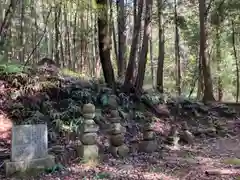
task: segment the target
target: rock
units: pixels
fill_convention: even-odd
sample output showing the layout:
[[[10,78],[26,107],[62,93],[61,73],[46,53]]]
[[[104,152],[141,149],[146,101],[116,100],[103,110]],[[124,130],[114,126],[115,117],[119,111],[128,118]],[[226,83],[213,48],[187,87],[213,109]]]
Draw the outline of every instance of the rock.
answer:
[[[157,143],[154,141],[147,141],[146,140],[142,141],[139,145],[139,150],[143,152],[150,153],[155,152],[157,149]]]
[[[193,144],[194,140],[194,136],[193,135],[190,131],[186,130],[185,131],[184,130],[180,136],[180,139],[189,144]]]
[[[81,139],[82,144],[87,145],[92,145],[96,144],[97,140],[96,142],[97,137],[97,133],[86,133],[82,135],[80,139]]]
[[[120,123],[121,122],[121,118],[120,117],[117,117],[113,118],[108,118],[109,122],[112,123]]]
[[[85,104],[82,109],[83,114],[90,114],[95,113],[95,106],[93,104],[87,103],[89,104]]]
[[[182,129],[183,131],[188,130],[189,130],[189,128],[186,121],[184,121],[182,125]]]
[[[146,123],[144,127],[143,126],[143,130],[147,131],[151,131],[154,130],[154,123],[150,122],[152,123]]]
[[[80,158],[81,156],[82,160],[86,161],[93,160],[98,160],[98,155],[99,149],[97,145],[79,145],[81,146],[77,147],[77,152]]]
[[[95,125],[96,124],[94,120],[92,119],[87,119],[83,122],[87,125]]]
[[[113,146],[110,146],[109,149],[110,153],[115,157],[117,157],[115,158],[119,157],[123,158],[127,156],[129,152],[129,148],[125,145],[122,145],[117,147]]]
[[[117,146],[115,147],[120,146],[124,143],[124,136],[121,134],[117,134],[119,135],[111,135],[110,140],[110,144],[113,146]]]
[[[123,134],[126,133],[126,128],[124,127],[119,123],[115,123],[111,124],[111,134],[115,135],[123,133]]]
[[[122,158],[127,156],[129,152],[129,148],[125,145],[122,145],[116,148],[118,148],[118,152],[117,150],[119,156],[122,157]]]
[[[207,136],[214,137],[217,135],[217,131],[215,127],[211,127],[207,128],[198,128],[191,132],[193,132],[193,135],[198,136],[203,134]]]
[[[155,132],[153,131],[144,131],[143,134],[143,139],[146,140],[154,140],[155,138]]]
[[[95,113],[84,113],[83,116],[85,119],[93,119],[95,117]]]
[[[111,95],[110,97],[109,95],[108,104],[109,105],[111,109],[117,109],[118,105],[117,101],[117,97],[115,95]]]
[[[99,130],[99,126],[95,124],[85,124],[81,126],[81,132],[84,133],[93,132],[97,132]]]
[[[120,117],[118,110],[111,110],[110,115],[111,115],[111,119],[112,118]]]

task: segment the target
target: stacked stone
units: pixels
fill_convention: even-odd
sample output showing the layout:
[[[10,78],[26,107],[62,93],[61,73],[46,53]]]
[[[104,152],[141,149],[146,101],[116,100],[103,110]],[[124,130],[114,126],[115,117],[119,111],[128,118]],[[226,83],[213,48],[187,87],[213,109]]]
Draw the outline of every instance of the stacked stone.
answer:
[[[180,140],[178,127],[176,125],[172,125],[171,130],[170,128],[170,132],[166,140],[167,144],[169,144],[172,150],[173,149],[178,149],[179,147],[179,140]]]
[[[86,162],[90,160],[98,161],[98,147],[96,143],[97,143],[97,132],[99,129],[98,125],[94,122],[93,118],[95,117],[95,106],[92,104],[85,104],[82,109],[84,120],[83,124],[81,128],[81,132],[80,139],[82,144],[80,146],[78,150],[78,154],[82,159],[82,160]]]
[[[110,124],[111,122],[110,140],[110,151],[114,157],[126,157],[129,152],[129,148],[125,145],[124,144],[124,135],[126,131],[126,129],[122,126],[120,122],[121,120],[118,110],[111,110],[111,115],[109,118]]]
[[[140,145],[140,150],[143,152],[149,153],[154,152],[157,150],[157,144],[155,138],[155,133],[153,127],[152,119],[150,114],[146,113],[148,114],[145,114],[146,119],[145,120],[145,124],[143,128],[143,139]]]

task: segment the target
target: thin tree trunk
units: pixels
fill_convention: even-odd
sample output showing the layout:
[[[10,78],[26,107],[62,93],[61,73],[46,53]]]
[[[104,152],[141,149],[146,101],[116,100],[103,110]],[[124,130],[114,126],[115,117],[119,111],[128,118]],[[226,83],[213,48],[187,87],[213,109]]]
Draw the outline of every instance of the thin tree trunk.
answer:
[[[20,45],[19,58],[20,62],[24,62],[24,53],[25,55],[24,40],[25,36],[24,35],[24,22],[25,10],[25,6],[24,1],[21,1],[21,11],[20,26],[20,38],[19,36],[20,41]]]
[[[175,0],[174,3],[174,12],[175,28],[175,64],[176,74],[175,79],[176,77],[176,83],[177,95],[180,96],[181,94],[181,69],[180,60],[179,39],[179,33],[178,22],[177,5],[177,1]]]
[[[134,71],[134,67],[136,54],[139,37],[139,34],[141,26],[141,20],[143,8],[143,0],[139,0],[138,6],[138,10],[137,15],[134,19],[134,29],[133,33],[132,42],[130,53],[129,60],[127,68],[125,77],[124,86],[125,91],[129,91],[131,89],[129,89],[132,83],[131,81],[132,81]],[[134,0],[134,7],[135,9],[137,5],[137,1],[135,0]],[[137,11],[135,10],[134,10],[135,12]]]
[[[141,88],[142,90],[144,79],[146,66],[148,50],[148,45],[150,33],[150,25],[151,21],[150,10],[152,7],[152,0],[147,0],[146,3],[146,14],[144,24],[144,33],[142,45],[141,54],[139,62],[138,72],[135,85],[137,92],[140,92]]]
[[[237,52],[235,42],[235,27],[233,19],[231,23],[232,25],[232,40],[233,52],[235,60],[236,70],[236,102],[240,101],[239,100],[239,90],[240,86],[239,88],[240,83],[239,70],[239,64],[237,56]]]
[[[59,33],[60,35],[59,28],[59,24],[61,13],[61,5],[58,5],[55,9],[55,62],[59,65],[60,65],[60,61],[58,60],[60,60],[59,49]]]
[[[124,0],[119,0],[117,1],[118,13],[118,41],[119,45],[118,52],[118,77],[120,78],[124,77],[125,67],[126,69],[126,62],[125,64],[126,58],[126,45],[125,24],[126,24],[125,19],[125,13]]]
[[[111,47],[111,39],[109,29],[109,24],[108,5],[108,0],[97,0],[97,3],[102,9],[101,13],[99,13],[98,18],[98,27],[99,47],[100,59],[102,66],[103,72],[105,80],[105,81],[115,92],[115,80],[114,73],[110,57]]]
[[[157,75],[156,84],[157,88],[160,93],[163,93],[163,70],[164,64],[165,48],[165,44],[164,29],[162,21],[162,16],[163,0],[159,0],[157,4],[158,8],[158,19],[159,29],[158,33],[159,39],[158,60]]]
[[[220,31],[220,24],[216,26],[216,51],[217,65],[218,79],[217,84],[218,82],[217,88],[218,86],[218,101],[222,101],[223,93],[223,89],[222,91],[223,86],[221,77],[220,73],[221,75],[221,46]]]

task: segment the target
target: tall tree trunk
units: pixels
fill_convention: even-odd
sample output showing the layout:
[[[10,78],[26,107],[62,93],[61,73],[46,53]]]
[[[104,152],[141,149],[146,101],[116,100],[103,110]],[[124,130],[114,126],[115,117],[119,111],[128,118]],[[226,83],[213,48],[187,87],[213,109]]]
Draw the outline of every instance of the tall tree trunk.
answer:
[[[25,36],[23,35],[25,34],[24,31],[25,33],[24,29],[24,25],[25,9],[25,5],[24,1],[21,1],[21,11],[20,26],[20,38],[19,36],[20,41],[20,45],[19,58],[20,62],[24,62],[24,53],[25,55],[24,40]]]
[[[206,57],[206,28],[205,26],[207,17],[205,17],[206,9],[206,5],[205,0],[199,0],[199,12],[200,30],[200,60],[202,64],[202,68],[204,83],[204,90],[203,101],[215,101],[213,94],[213,88],[211,75],[210,66],[209,62]]]
[[[97,5],[98,3],[99,7],[102,7],[98,16],[98,29],[99,47],[100,59],[102,66],[105,81],[109,86],[113,88],[114,92],[115,90],[115,80],[114,73],[110,57],[111,47],[111,39],[109,29],[109,24],[108,5],[108,0],[97,0]]]
[[[135,85],[137,92],[138,92],[142,89],[144,80],[146,66],[148,50],[148,45],[150,33],[150,25],[151,21],[150,10],[152,7],[152,0],[147,0],[145,4],[146,6],[146,14],[144,24],[144,33],[142,45],[141,54],[139,62],[138,72]]]
[[[134,70],[134,66],[136,54],[139,37],[139,34],[141,26],[141,20],[143,8],[143,4],[144,0],[139,0],[138,6],[138,10],[137,15],[134,19],[134,29],[133,33],[132,42],[130,53],[129,60],[127,68],[125,77],[124,86],[125,91],[129,91],[129,89],[132,83],[131,81],[132,81]],[[134,7],[135,9],[137,5],[137,1],[135,0],[134,0]],[[137,11],[135,10],[134,10],[135,12]]]
[[[124,0],[119,0],[117,1],[118,15],[118,44],[119,42],[118,49],[118,77],[120,78],[124,77],[125,70],[126,66],[126,40],[125,29],[126,31],[125,24],[126,24],[125,19],[125,13]]]
[[[240,101],[239,100],[239,91],[240,85],[239,68],[239,64],[237,56],[237,52],[235,42],[235,27],[233,19],[231,23],[232,25],[232,42],[233,52],[235,60],[236,70],[236,102]]]
[[[157,73],[156,84],[157,88],[160,93],[163,93],[163,68],[164,64],[165,48],[164,28],[163,26],[164,26],[162,22],[163,21],[162,18],[163,0],[159,0],[157,1],[158,11],[158,21],[159,27],[158,32],[159,40],[158,62]]]
[[[60,65],[60,61],[58,60],[60,60],[59,43],[59,33],[60,35],[59,28],[59,24],[61,13],[61,5],[57,5],[59,6],[56,6],[55,11],[55,23],[54,21],[55,25],[54,23],[55,27],[55,60],[58,65]]]
[[[218,90],[218,101],[222,101],[223,93],[223,86],[221,77],[220,73],[221,75],[221,46],[220,31],[220,25],[219,23],[216,27],[216,50],[217,66],[218,78],[217,82],[218,86],[217,84]]]
[[[180,56],[179,41],[180,41],[179,39],[179,35],[178,20],[177,5],[177,1],[175,0],[174,3],[174,12],[175,28],[175,63],[176,69],[175,67],[176,71],[175,70],[176,74],[176,77],[175,75],[176,80],[176,84],[177,94],[179,97],[181,94],[181,73],[180,60]]]
[[[150,55],[151,69],[151,76],[152,84],[152,88],[155,89],[155,75],[154,70],[153,55],[153,46],[152,35],[153,33],[152,24],[150,24],[150,29],[149,44],[149,51]],[[151,23],[153,19],[152,18],[152,13],[153,15],[152,11],[152,7],[150,10],[150,14],[151,20],[150,19]]]

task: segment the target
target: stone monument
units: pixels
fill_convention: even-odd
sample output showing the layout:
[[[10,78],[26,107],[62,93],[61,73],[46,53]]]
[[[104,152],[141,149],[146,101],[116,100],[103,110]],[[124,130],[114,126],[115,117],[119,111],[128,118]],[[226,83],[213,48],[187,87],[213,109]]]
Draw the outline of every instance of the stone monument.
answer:
[[[8,176],[18,172],[23,172],[29,169],[41,169],[50,168],[55,165],[55,160],[54,156],[48,155],[48,136],[47,125],[43,124],[40,124],[36,125],[23,125],[13,126],[12,131],[11,154],[11,159],[6,161],[5,162],[6,175]]]
[[[124,144],[124,133],[125,135],[126,129],[120,124],[121,118],[120,119],[119,114],[118,110],[111,110],[111,115],[109,118],[110,124],[111,122],[110,140],[110,151],[114,157],[125,157],[129,152],[129,148],[125,145]]]
[[[99,149],[97,145],[97,132],[99,129],[98,125],[94,122],[93,118],[95,117],[95,106],[92,104],[85,104],[82,109],[84,120],[81,130],[80,139],[82,144],[78,147],[78,154],[82,159],[85,162],[92,160],[97,161],[99,152],[98,154]]]
[[[145,124],[143,128],[143,139],[141,143],[140,144],[140,150],[144,152],[149,153],[153,152],[157,150],[157,144],[155,140],[155,133],[153,128],[153,124],[151,114],[147,113],[145,115],[146,119],[145,120]]]

